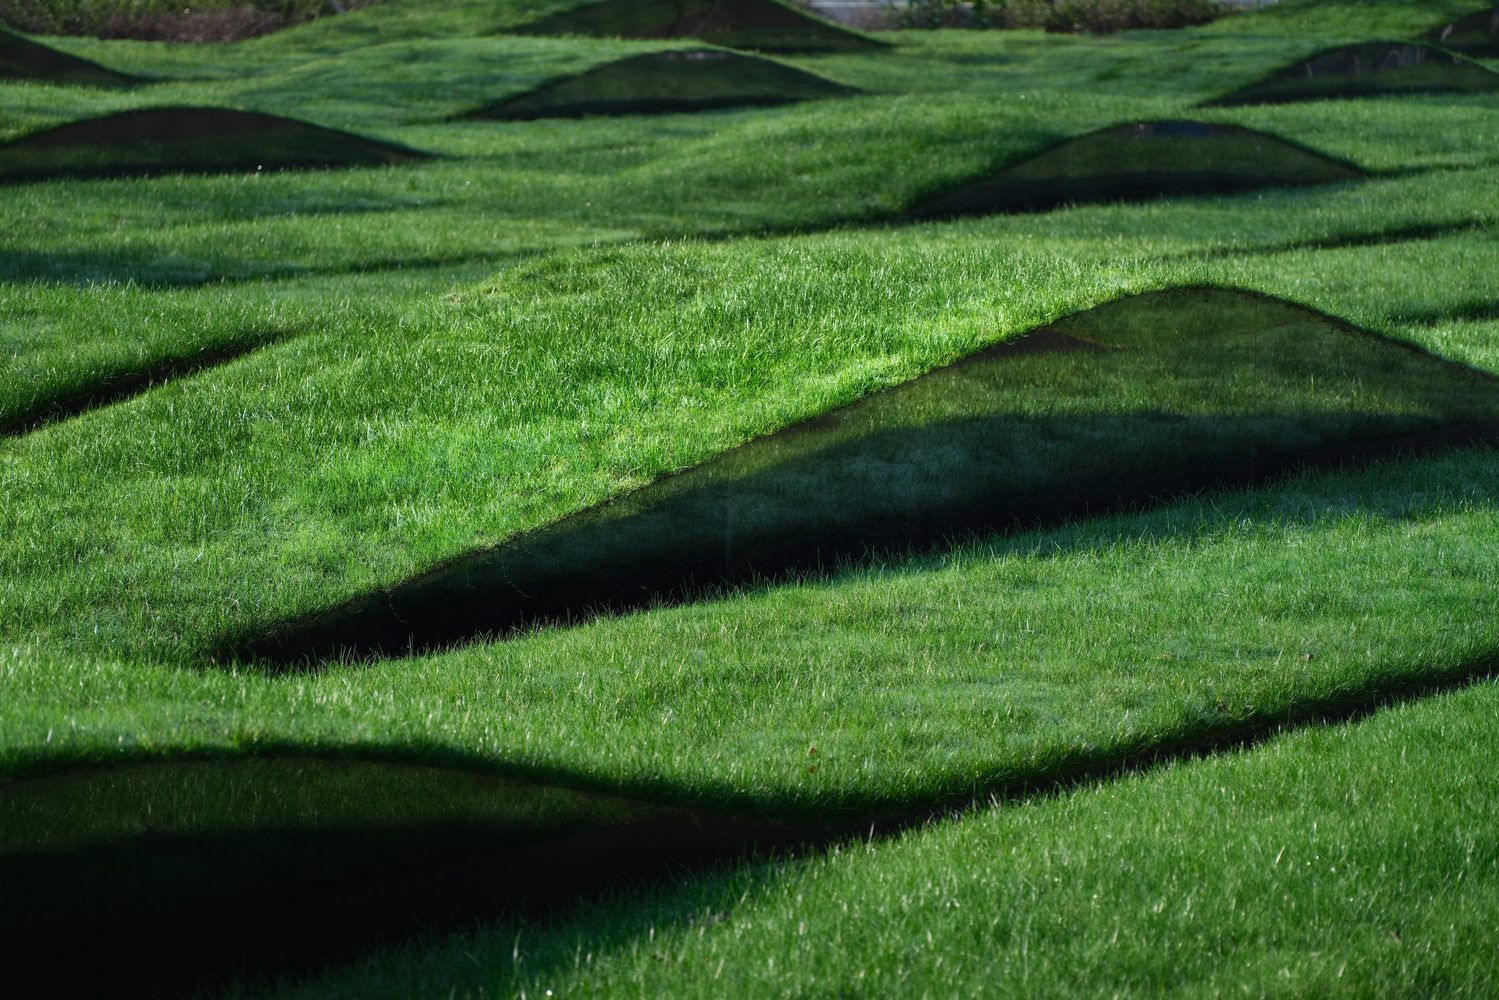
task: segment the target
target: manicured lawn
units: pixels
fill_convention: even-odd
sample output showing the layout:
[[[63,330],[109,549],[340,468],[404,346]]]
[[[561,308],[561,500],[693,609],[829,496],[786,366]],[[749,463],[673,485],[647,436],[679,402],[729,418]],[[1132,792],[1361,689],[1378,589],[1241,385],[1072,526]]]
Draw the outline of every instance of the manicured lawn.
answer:
[[[847,823],[950,806],[966,812],[898,836],[641,887],[576,907],[410,944],[271,992],[359,996],[644,995],[1482,995],[1495,989],[1499,882],[1494,739],[1499,466],[1483,446],[1181,497],[1157,508],[975,538],[654,607],[385,659],[282,667],[226,656],[285,627],[373,596],[459,558],[546,540],[565,517],[738,462],[766,483],[768,523],[860,516],[899,495],[912,517],[969,488],[1039,497],[1231,458],[1494,419],[1492,378],[1392,344],[1402,341],[1482,372],[1499,371],[1496,97],[1432,95],[1226,109],[1195,106],[1328,44],[1408,36],[1482,4],[1284,2],[1196,29],[1092,38],[1029,33],[901,33],[889,52],[786,57],[787,63],[870,94],[774,109],[565,121],[454,123],[454,114],[661,44],[494,35],[553,8],[402,0],[230,47],[58,39],[58,46],[116,68],[173,78],[128,92],[0,83],[0,137],[131,106],[221,104],[300,117],[442,154],[409,167],[13,184],[0,202],[0,427],[177,361],[212,361],[205,370],[0,441],[0,832],[7,858],[135,842],[141,801],[171,803],[180,829],[241,839],[317,826],[479,825],[508,844],[677,806],[796,822]],[[1185,118],[1245,125],[1359,167],[1368,179],[1316,187],[909,224],[897,213],[1079,135],[1124,122]],[[911,379],[1047,324],[1109,350],[1023,357],[975,382]],[[725,451],[821,416],[816,468],[721,458]],[[1233,751],[1120,776],[1109,767],[1274,731]],[[712,541],[717,499],[678,517]],[[1061,432],[1106,427],[1097,462]],[[1328,713],[1381,705],[1367,718],[1321,726]]]

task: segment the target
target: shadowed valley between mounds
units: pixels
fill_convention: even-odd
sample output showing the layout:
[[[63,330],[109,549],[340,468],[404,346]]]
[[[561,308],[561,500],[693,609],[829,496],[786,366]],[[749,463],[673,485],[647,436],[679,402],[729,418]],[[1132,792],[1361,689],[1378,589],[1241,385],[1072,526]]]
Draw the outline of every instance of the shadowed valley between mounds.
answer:
[[[1154,503],[1215,486],[1250,484],[1294,468],[1327,466],[1499,437],[1499,379],[1293,305],[1234,290],[1189,289],[1143,295],[1096,307],[880,394],[736,448],[702,465],[392,588],[240,645],[225,656],[291,666],[328,659],[403,655],[525,627],[695,598],[723,587],[819,572],[876,554],[928,549],[976,533],[1037,526]]]
[[[278,116],[219,108],[172,107],[129,111],[72,123],[27,135],[0,146],[0,183],[65,177],[142,176],[174,172],[203,173],[399,164],[427,158],[428,154],[406,147]]]
[[[1474,14],[1427,33],[1422,40],[1460,54],[1483,58],[1499,58],[1499,6],[1488,10]]]
[[[861,91],[768,59],[719,50],[699,49],[643,54],[603,65],[586,73],[538,88],[530,93],[469,113],[468,118],[507,120],[700,111],[726,107],[767,106],[853,95]]]
[[[729,48],[776,52],[853,51],[887,47],[885,43],[772,0],[607,0],[553,15],[507,30],[516,35],[612,37],[647,39],[688,39]]]
[[[97,64],[62,52],[0,28],[0,80],[10,79],[33,80],[59,84],[110,87],[128,86],[135,83],[143,82],[141,78],[113,71]]]
[[[1440,49],[1405,42],[1372,42],[1330,50],[1283,69],[1267,79],[1208,102],[1203,106],[1234,106],[1421,93],[1479,93],[1499,90],[1499,74]]]
[[[1154,199],[1160,197],[1229,194],[1270,187],[1326,184],[1359,180],[1364,176],[1359,170],[1266,134],[1236,126],[1188,121],[1157,121],[1107,128],[1069,141],[909,211],[905,218],[922,219],[995,212],[1044,211],[1064,204]]]

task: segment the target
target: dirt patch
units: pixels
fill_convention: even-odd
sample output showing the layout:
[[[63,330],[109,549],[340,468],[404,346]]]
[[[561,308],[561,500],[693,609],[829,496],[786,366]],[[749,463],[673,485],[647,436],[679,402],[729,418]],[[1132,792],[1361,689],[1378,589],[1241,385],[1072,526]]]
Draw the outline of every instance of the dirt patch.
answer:
[[[855,94],[860,91],[768,59],[717,50],[690,50],[646,54],[614,62],[497,105],[480,109],[467,117],[505,120],[696,111],[736,106],[769,106]]]
[[[1446,51],[1419,44],[1388,42],[1357,45],[1327,51],[1287,68],[1262,81],[1206,104],[1214,106],[1281,103],[1323,99],[1342,99],[1392,94],[1486,92],[1499,90],[1499,75]]]
[[[1360,171],[1262,133],[1235,126],[1187,121],[1159,121],[1105,129],[1062,144],[910,211],[906,218],[923,219],[996,212],[1042,211],[1071,203],[1147,200],[1160,197],[1229,194],[1269,187],[1333,183],[1361,179]]]

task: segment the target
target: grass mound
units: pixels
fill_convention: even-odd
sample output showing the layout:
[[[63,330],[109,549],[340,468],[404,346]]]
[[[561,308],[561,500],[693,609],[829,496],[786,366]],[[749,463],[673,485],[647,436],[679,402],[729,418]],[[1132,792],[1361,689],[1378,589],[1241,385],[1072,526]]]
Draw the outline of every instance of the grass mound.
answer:
[[[1068,203],[1140,200],[1168,196],[1232,193],[1267,187],[1332,183],[1361,178],[1358,170],[1259,132],[1235,126],[1185,121],[1160,121],[1110,128],[1075,139],[911,211],[910,218],[933,218],[990,212],[1044,210]]]
[[[138,78],[110,70],[93,62],[64,53],[0,28],[0,79],[30,79],[62,84],[93,86],[123,86],[138,82]]]
[[[1452,51],[1482,58],[1499,58],[1499,6],[1486,11],[1477,13],[1430,32],[1422,38]]]
[[[426,156],[412,149],[277,116],[225,109],[182,107],[130,111],[74,123],[22,137],[0,147],[0,182],[63,176],[138,176],[169,172],[211,172],[406,163]]]
[[[1323,99],[1368,97],[1388,94],[1489,92],[1499,90],[1499,75],[1450,53],[1423,45],[1391,42],[1375,42],[1329,50],[1283,70],[1267,79],[1208,103],[1217,106],[1282,103]]]
[[[7,946],[5,982],[45,984],[35,995],[133,995],[220,978],[258,960],[282,971],[312,966],[332,955],[426,923],[475,910],[482,896],[503,899],[545,856],[515,853],[539,841],[554,841],[655,811],[620,800],[438,768],[365,761],[290,758],[162,763],[0,784],[0,871],[14,906],[0,920]],[[81,939],[89,942],[90,962],[69,963]],[[114,916],[124,908],[135,916],[126,927]]]
[[[855,94],[857,90],[764,58],[708,49],[651,53],[620,60],[470,115],[474,118],[524,120],[543,118],[697,111],[723,107],[768,106]]]
[[[1499,380],[1295,306],[1238,291],[1198,289],[1145,294],[1089,310],[875,396],[735,449],[708,463],[252,646],[249,653],[284,661],[349,654],[402,653],[602,607],[633,608],[656,596],[685,596],[706,585],[814,570],[863,553],[929,545],[958,534],[1057,519],[1210,485],[1230,470],[1238,481],[1290,459],[1309,452],[1499,419]]]
[[[687,38],[731,48],[770,51],[851,51],[881,47],[885,44],[773,0],[609,0],[552,16],[510,30],[514,33],[538,35],[579,35],[596,37]]]

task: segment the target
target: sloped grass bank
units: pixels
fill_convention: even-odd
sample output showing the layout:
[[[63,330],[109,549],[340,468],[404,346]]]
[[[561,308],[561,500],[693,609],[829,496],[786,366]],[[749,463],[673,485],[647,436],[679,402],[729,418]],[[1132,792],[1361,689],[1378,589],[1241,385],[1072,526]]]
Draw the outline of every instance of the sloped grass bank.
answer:
[[[1277,488],[1205,498],[1151,513],[960,548],[946,555],[471,647],[440,655],[273,676],[253,671],[200,670],[22,647],[8,649],[3,672],[8,709],[0,733],[5,773],[19,775],[201,754],[350,754],[415,764],[440,764],[734,814],[835,822],[969,798],[1186,742],[1237,733],[1421,684],[1459,679],[1491,669],[1499,642],[1494,626],[1499,492],[1492,452],[1479,450],[1345,474],[1302,477]]]
[[[1135,995],[1186,997],[1233,995],[1372,997],[1487,995],[1498,985],[1492,956],[1499,942],[1499,847],[1492,833],[1499,816],[1499,756],[1491,735],[1499,720],[1499,690],[1491,680],[1457,693],[1388,709],[1362,722],[1292,732],[1265,745],[977,812],[887,843],[869,842],[801,861],[691,882],[668,893],[624,895],[539,927],[508,922],[432,945],[411,946],[271,992],[246,991],[238,996],[400,998],[469,995],[713,997],[948,994],[987,997]]]
[[[167,172],[207,173],[404,164],[427,158],[428,153],[277,116],[206,107],[169,107],[123,112],[28,135],[0,146],[0,184],[62,176],[145,176]]]
[[[1123,298],[1070,316],[892,389],[771,434],[629,494],[255,641],[236,652],[303,667],[320,658],[402,655],[581,615],[627,610],[755,580],[776,580],[884,552],[927,548],[964,535],[1085,517],[1220,485],[1276,475],[1299,458],[1322,454],[1323,464],[1352,463],[1361,445],[1443,430],[1499,442],[1499,380],[1283,302],[1233,291],[1200,287]]]

